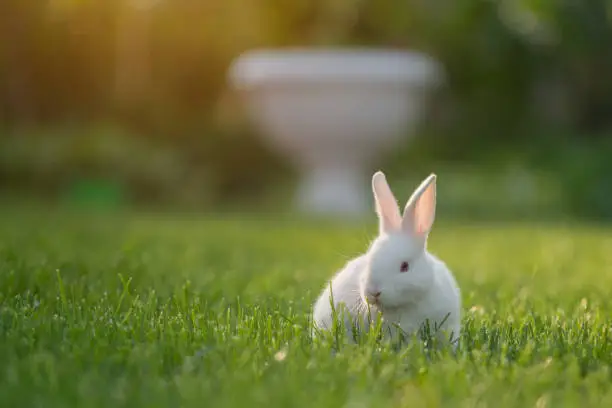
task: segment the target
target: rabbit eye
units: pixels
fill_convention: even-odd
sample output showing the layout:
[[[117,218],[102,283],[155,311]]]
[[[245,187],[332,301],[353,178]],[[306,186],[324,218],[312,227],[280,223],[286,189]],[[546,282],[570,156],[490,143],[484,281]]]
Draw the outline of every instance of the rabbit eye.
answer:
[[[407,272],[409,270],[409,266],[408,262],[405,261],[401,263],[400,270],[402,272]]]

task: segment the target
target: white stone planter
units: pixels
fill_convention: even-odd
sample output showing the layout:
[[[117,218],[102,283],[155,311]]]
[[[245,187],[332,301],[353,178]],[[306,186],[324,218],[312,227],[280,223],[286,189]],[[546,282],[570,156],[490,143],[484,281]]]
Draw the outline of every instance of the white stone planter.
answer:
[[[232,66],[229,73],[231,84],[243,93],[250,114],[266,143],[293,163],[303,175],[296,197],[298,208],[305,213],[344,216],[361,215],[370,211],[371,203],[369,184],[370,173],[385,155],[397,146],[400,140],[409,136],[421,117],[428,92],[442,77],[440,66],[428,56],[414,52],[373,49],[343,49],[291,48],[250,51],[239,57]]]

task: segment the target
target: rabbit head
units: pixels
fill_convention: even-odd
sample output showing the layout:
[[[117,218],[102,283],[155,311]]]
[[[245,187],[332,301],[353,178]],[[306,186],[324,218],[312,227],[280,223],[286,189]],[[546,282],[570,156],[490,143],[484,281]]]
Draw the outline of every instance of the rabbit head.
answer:
[[[434,274],[426,252],[427,239],[435,218],[436,196],[436,175],[432,174],[423,181],[408,200],[402,215],[384,174],[380,171],[373,174],[372,185],[379,222],[379,235],[372,243],[366,255],[367,265],[360,279],[360,289],[362,300],[383,310],[392,309],[416,303],[434,286]]]

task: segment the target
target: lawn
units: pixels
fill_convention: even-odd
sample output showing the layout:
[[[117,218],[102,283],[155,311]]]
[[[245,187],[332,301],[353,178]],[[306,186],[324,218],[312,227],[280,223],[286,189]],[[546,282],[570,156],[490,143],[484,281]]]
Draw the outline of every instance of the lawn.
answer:
[[[462,346],[455,357],[447,352],[426,352],[418,343],[399,351],[370,340],[359,346],[342,346],[333,354],[333,340],[313,341],[309,334],[309,308],[327,279],[350,257],[364,250],[376,227],[373,223],[358,226],[316,225],[303,221],[185,215],[42,215],[26,211],[5,211],[0,217],[0,400],[5,407],[314,407],[512,407],[611,406],[612,328],[612,230],[574,226],[458,224],[440,220],[432,233],[429,247],[452,267],[463,290],[464,313]]]

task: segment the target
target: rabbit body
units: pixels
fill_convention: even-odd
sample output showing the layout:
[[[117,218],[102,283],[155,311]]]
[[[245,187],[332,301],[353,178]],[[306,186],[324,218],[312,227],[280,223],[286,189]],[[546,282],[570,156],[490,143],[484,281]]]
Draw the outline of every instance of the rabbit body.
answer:
[[[345,267],[331,280],[331,293],[329,283],[325,288],[315,303],[313,314],[313,319],[316,327],[322,329],[330,329],[333,324],[333,316],[332,303],[336,312],[346,307],[346,312],[344,325],[351,336],[352,334],[352,325],[360,321],[365,329],[369,328],[369,322],[368,316],[375,316],[375,311],[382,314],[384,336],[390,337],[396,336],[399,328],[405,335],[411,335],[420,329],[428,321],[431,329],[443,328],[435,333],[441,338],[452,336],[451,340],[455,340],[460,334],[460,316],[461,301],[460,290],[455,279],[444,263],[433,255],[427,253],[427,262],[431,267],[434,278],[434,282],[427,294],[414,303],[407,304],[403,307],[390,308],[386,309],[375,305],[368,305],[360,293],[360,284],[361,276],[366,273],[367,255],[360,256],[348,262]]]
[[[364,269],[367,256],[363,255],[348,262],[342,270],[338,272],[328,285],[324,289],[315,304],[313,312],[313,318],[315,327],[322,329],[331,329],[333,324],[333,309],[340,311],[344,306],[347,313],[340,316],[345,318],[344,324],[351,335],[352,333],[352,325],[359,316],[359,312],[363,312],[365,304],[360,294],[359,278]],[[367,319],[364,323],[368,324]]]
[[[319,329],[329,329],[333,326],[334,310],[339,318],[343,318],[348,334],[352,336],[352,328],[355,323],[366,331],[378,312],[382,316],[383,332],[386,337],[395,337],[399,331],[409,336],[415,333],[427,323],[431,331],[440,339],[451,340],[455,349],[460,335],[461,307],[461,293],[454,276],[445,263],[427,251],[426,245],[427,237],[433,223],[435,206],[435,175],[430,176],[415,192],[409,201],[402,218],[399,214],[399,209],[382,173],[378,172],[372,180],[380,221],[380,233],[366,253],[350,261],[328,283],[314,305],[313,316],[315,327]]]

